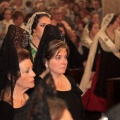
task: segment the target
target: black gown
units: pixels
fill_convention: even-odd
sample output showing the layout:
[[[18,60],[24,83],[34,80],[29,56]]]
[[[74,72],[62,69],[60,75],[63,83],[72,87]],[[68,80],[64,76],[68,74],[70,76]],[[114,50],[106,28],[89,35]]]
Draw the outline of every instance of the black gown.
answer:
[[[105,98],[106,98],[106,81],[110,78],[120,77],[120,59],[115,56],[112,52],[108,52],[104,51],[100,46],[100,58],[101,56],[100,60],[100,64],[98,78],[96,85],[95,91],[94,93],[99,96]]]
[[[82,92],[77,86],[75,82],[74,83],[73,79],[68,76],[66,76],[69,81],[70,82],[72,87],[70,91],[57,91],[57,95],[60,99],[61,98],[66,101],[67,104],[70,112],[74,120],[83,120],[84,114],[84,110],[83,105],[81,100],[81,96]]]
[[[16,112],[20,112],[18,111],[23,107],[19,108],[13,108],[9,103],[4,101],[0,101],[0,120],[13,120],[14,119],[14,115],[18,113]]]

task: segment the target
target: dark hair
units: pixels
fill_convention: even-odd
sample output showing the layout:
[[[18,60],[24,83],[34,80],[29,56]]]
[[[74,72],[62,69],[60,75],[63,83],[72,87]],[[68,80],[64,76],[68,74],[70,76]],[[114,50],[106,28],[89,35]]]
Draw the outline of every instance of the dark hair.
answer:
[[[24,20],[25,24],[26,24],[33,14],[34,13],[28,13],[27,15],[26,13]]]
[[[30,1],[26,1],[26,6],[29,7],[31,7],[29,6],[33,3]]]
[[[62,23],[57,23],[56,26],[59,27],[64,27],[64,24]]]
[[[29,51],[28,50],[23,48],[21,48],[17,49],[17,51],[18,59],[19,63],[24,60],[27,59],[31,58],[30,57]]]
[[[112,24],[114,24],[114,23],[118,17],[118,15],[114,15],[108,26]]]
[[[47,13],[45,14],[36,14],[35,19],[34,17],[34,21],[32,25],[32,30],[36,28],[40,18],[45,17],[43,16],[50,18],[51,20],[51,18]],[[32,32],[33,34],[33,31]]]
[[[2,13],[2,19],[4,19],[4,15],[7,10],[10,10],[11,12],[11,18],[12,16],[12,12],[13,12],[11,8],[4,8],[3,12]]]
[[[95,23],[91,22],[88,24],[88,29],[90,32],[92,28],[94,24]]]
[[[68,44],[63,41],[59,40],[52,40],[54,41],[50,41],[49,44],[48,48],[45,55],[45,59],[50,60],[60,48],[65,48],[67,52],[67,58],[69,55],[69,51],[70,53],[68,45],[66,45]]]
[[[59,28],[60,27],[64,28],[65,31],[65,27],[63,23],[58,23],[55,25]]]
[[[13,20],[17,20],[19,16],[20,17],[23,17],[24,19],[24,15],[22,11],[16,11],[14,12],[12,18],[13,16]]]

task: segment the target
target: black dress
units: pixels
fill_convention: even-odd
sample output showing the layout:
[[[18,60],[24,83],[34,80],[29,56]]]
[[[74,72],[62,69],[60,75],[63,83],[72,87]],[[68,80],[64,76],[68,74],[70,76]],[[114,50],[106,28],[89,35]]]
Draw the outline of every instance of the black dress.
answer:
[[[97,84],[96,82],[95,94],[101,97],[106,98],[106,81],[110,78],[120,77],[120,59],[115,56],[112,52],[108,52],[104,51],[100,46],[100,51],[101,49],[100,54],[101,58],[100,59],[100,64],[98,77]]]
[[[71,87],[72,86],[70,91],[57,91],[57,95],[60,99],[61,98],[66,101],[67,104],[70,112],[74,120],[83,120],[84,114],[84,110],[83,105],[81,99],[81,94],[82,94],[81,90],[77,87],[76,83],[72,80],[73,79],[68,76],[66,76],[70,83],[71,83]]]
[[[13,108],[9,103],[4,101],[0,101],[0,120],[13,120],[14,119],[14,115],[18,112],[19,112],[19,110],[23,107],[19,108]]]

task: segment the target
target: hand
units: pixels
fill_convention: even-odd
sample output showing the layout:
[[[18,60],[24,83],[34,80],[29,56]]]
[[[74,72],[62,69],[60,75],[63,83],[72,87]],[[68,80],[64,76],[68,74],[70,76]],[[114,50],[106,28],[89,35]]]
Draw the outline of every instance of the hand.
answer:
[[[38,75],[42,78],[44,78],[46,74],[47,75],[49,73],[49,69],[47,69],[40,75]]]

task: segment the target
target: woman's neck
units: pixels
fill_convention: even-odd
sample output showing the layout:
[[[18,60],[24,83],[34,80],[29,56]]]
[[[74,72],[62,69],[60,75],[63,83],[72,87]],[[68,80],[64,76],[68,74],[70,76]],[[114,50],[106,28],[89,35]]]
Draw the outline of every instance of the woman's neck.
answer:
[[[34,38],[31,40],[32,42],[36,47],[37,48],[38,48],[40,41],[40,39],[39,39],[35,37],[36,38]]]
[[[6,19],[4,20],[8,23],[10,23],[10,20],[12,19]]]
[[[115,41],[115,35],[114,30],[112,26],[109,26],[106,30],[107,35],[109,36],[112,41]]]
[[[106,30],[107,33],[111,33],[114,34],[114,30],[112,26],[109,26]]]
[[[29,97],[28,96],[25,92],[26,91],[28,91],[20,88],[21,87],[15,86],[13,94],[13,104],[14,108],[19,108],[23,106],[25,104]]]
[[[51,73],[54,80],[57,80],[61,79],[64,75],[63,74],[59,74],[55,75],[56,74]]]
[[[89,35],[92,41],[93,40],[94,40],[95,35],[91,33]]]

